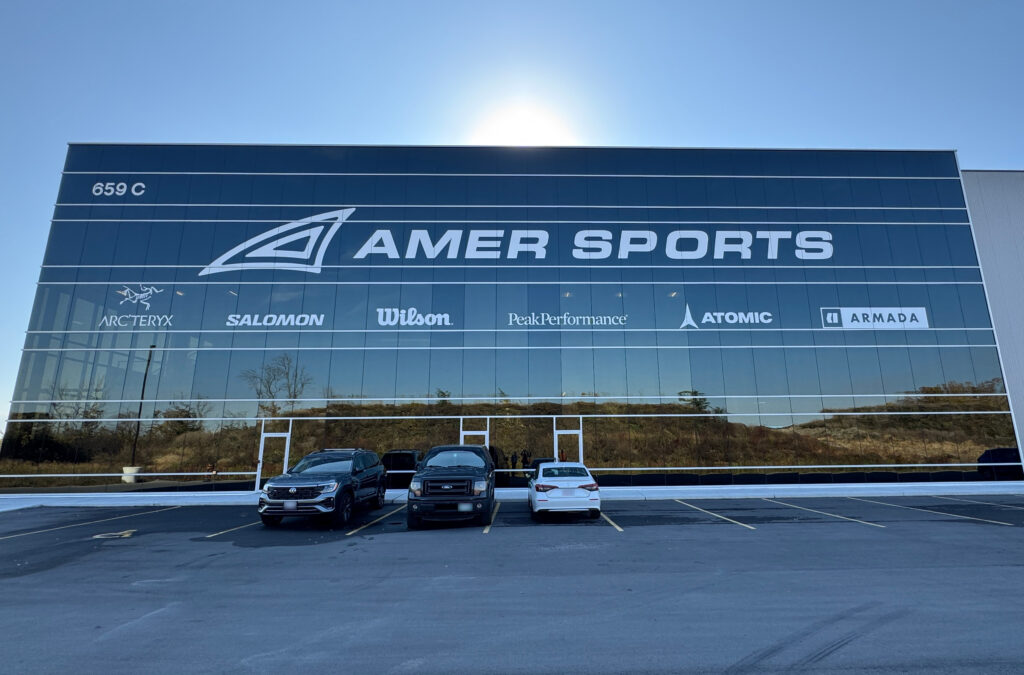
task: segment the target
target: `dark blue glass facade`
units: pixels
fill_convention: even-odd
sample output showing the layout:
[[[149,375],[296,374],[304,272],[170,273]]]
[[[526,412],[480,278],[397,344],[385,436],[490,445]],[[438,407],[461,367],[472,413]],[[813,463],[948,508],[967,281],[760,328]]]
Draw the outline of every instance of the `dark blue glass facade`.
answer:
[[[555,429],[580,431],[585,462],[627,481],[636,469],[669,468],[663,480],[743,471],[805,473],[821,466],[877,470],[966,471],[986,447],[1015,444],[992,327],[955,157],[953,152],[522,148],[72,145],[68,153],[1,460],[98,472],[128,462],[130,452],[152,471],[187,472],[210,466],[251,471],[265,420],[291,420],[293,455],[325,446],[413,447],[458,440],[461,429],[486,429],[506,468],[554,452]],[[561,434],[559,454],[577,457],[579,437]]]

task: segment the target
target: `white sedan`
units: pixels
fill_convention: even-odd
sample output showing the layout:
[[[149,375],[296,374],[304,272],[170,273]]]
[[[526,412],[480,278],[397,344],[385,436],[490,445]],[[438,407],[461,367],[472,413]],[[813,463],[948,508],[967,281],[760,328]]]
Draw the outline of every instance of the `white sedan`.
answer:
[[[601,510],[600,497],[598,484],[584,464],[571,462],[551,462],[541,464],[537,467],[535,476],[531,478],[528,484],[528,498],[532,516],[536,518],[545,513],[557,511],[588,511],[590,518],[599,518]]]

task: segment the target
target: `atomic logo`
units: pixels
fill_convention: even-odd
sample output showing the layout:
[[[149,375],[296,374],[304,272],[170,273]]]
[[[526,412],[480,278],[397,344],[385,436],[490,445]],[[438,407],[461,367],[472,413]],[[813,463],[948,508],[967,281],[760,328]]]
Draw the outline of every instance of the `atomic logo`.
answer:
[[[692,316],[688,303],[685,307],[685,313],[683,321],[680,326],[679,329],[688,328],[699,328],[695,322]]]
[[[279,269],[319,274],[327,247],[343,223],[356,209],[349,208],[321,214],[282,225],[247,240],[223,254],[199,272],[199,276],[231,271],[253,269]]]

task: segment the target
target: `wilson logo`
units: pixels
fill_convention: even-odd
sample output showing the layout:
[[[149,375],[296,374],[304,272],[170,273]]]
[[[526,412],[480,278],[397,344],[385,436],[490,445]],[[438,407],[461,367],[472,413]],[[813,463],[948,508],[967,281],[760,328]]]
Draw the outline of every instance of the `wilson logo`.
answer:
[[[406,309],[394,308],[377,308],[378,325],[383,326],[451,326],[450,314],[444,313],[420,313],[414,306]]]

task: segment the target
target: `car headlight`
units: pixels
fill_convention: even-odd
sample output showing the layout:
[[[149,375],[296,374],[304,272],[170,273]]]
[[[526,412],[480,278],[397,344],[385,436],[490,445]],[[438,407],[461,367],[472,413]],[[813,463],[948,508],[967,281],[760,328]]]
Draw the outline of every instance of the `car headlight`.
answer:
[[[321,494],[326,493],[332,492],[336,491],[339,486],[339,482],[335,481],[321,486]]]
[[[488,480],[479,480],[474,482],[473,486],[474,494],[477,495],[485,494],[487,490],[488,486]]]
[[[262,487],[261,492],[268,495],[273,486],[268,482]]]
[[[421,496],[422,490],[422,481],[418,479],[415,479],[410,482],[409,489],[410,494],[417,496]]]

